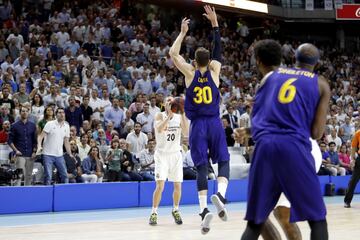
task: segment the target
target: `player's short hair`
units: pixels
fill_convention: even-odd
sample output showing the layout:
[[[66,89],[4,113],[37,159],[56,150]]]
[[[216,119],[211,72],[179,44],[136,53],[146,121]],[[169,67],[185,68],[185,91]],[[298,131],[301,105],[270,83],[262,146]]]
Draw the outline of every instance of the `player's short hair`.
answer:
[[[210,58],[210,52],[206,49],[202,47],[199,47],[195,52],[195,60],[198,66],[200,67],[204,67],[208,65]]]
[[[258,60],[263,64],[267,66],[276,66],[280,65],[282,56],[281,50],[281,46],[277,41],[270,39],[264,39],[266,40],[261,40],[256,43],[254,48],[255,56],[256,60]]]

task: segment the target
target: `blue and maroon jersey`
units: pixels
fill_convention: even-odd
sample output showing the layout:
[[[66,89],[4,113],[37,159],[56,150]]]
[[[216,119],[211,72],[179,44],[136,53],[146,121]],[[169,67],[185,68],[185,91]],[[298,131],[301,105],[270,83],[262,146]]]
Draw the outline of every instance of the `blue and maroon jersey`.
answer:
[[[196,69],[194,78],[190,86],[186,89],[185,106],[185,113],[188,119],[193,120],[200,117],[208,117],[219,116],[220,94],[218,88],[215,84],[212,78],[210,70],[208,70],[202,75],[200,71]]]
[[[301,69],[279,68],[271,73],[257,92],[255,96],[255,101],[252,113],[252,135],[255,141],[256,141],[264,135],[284,134],[291,135],[310,144],[308,140],[311,134],[312,123],[315,116],[318,102],[320,97],[318,83],[318,76],[314,73]]]

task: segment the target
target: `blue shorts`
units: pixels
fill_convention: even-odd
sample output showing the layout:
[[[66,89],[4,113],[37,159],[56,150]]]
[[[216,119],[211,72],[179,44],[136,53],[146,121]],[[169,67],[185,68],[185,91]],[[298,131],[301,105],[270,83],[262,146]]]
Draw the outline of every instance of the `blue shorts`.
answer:
[[[326,216],[326,210],[321,191],[318,177],[315,171],[314,160],[311,154],[311,149],[302,142],[291,136],[273,135],[266,135],[256,142],[253,158],[250,169],[249,178],[246,220],[253,221],[257,224],[265,222],[278,201],[280,194],[283,192],[291,204],[290,222],[302,221],[307,220],[313,221],[324,220]]]
[[[189,144],[190,146],[191,156],[195,166],[203,165],[204,164],[208,164],[208,157],[210,156],[214,164],[223,161],[229,161],[230,157],[227,147],[225,132],[223,128],[222,123],[219,117],[207,118],[209,117],[203,118],[198,118],[191,121],[190,128]]]

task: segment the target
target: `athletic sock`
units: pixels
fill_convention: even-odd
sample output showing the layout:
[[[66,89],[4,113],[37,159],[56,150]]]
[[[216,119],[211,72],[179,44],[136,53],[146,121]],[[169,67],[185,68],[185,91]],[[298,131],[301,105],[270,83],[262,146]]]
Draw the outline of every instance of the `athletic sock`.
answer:
[[[226,192],[227,188],[228,183],[227,185],[227,183],[219,182],[218,183],[218,191],[222,196],[224,199],[225,197]]]
[[[201,214],[206,207],[207,209],[207,195],[200,195],[198,196],[199,198],[199,204],[200,208],[200,212]]]
[[[157,214],[157,210],[158,208],[153,207],[151,212],[152,214],[155,213]]]

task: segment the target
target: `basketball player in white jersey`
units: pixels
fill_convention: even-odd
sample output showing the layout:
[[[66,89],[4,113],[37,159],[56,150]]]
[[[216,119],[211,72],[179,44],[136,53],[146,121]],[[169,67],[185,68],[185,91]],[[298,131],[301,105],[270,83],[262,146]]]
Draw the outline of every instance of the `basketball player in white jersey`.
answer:
[[[182,135],[186,138],[188,137],[189,125],[184,113],[180,114],[174,113],[171,110],[171,103],[173,100],[172,96],[165,99],[165,112],[157,113],[155,116],[155,135],[157,143],[154,156],[155,164],[155,172],[156,188],[153,194],[153,202],[151,215],[149,221],[150,225],[157,225],[157,211],[161,198],[164,187],[164,184],[167,179],[170,181],[174,182],[173,201],[173,208],[172,215],[174,218],[176,224],[181,225],[182,221],[179,210],[179,204],[181,196],[181,184],[183,180],[183,164],[181,150],[181,139]]]

